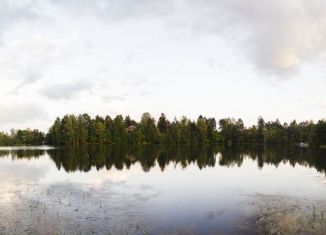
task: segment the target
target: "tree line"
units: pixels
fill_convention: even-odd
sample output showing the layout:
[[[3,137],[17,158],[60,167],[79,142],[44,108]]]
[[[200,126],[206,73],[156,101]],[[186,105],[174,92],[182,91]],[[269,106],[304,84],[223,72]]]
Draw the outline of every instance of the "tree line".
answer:
[[[207,143],[238,144],[291,145],[301,143],[309,143],[310,146],[318,146],[326,144],[326,120],[321,120],[316,123],[312,121],[308,121],[297,123],[295,120],[290,123],[280,123],[280,120],[266,122],[262,117],[258,118],[257,124],[250,127],[246,127],[241,119],[225,118],[218,121],[214,118],[205,117],[201,115],[195,120],[191,120],[185,117],[171,121],[162,113],[157,121],[148,113],[144,113],[139,122],[136,121],[127,116],[118,115],[112,118],[109,116],[103,117],[97,116],[93,118],[87,114],[77,115],[66,115],[62,118],[57,117],[47,134],[45,134],[37,130],[13,130],[10,134],[0,133],[0,145],[7,145],[21,144],[32,145],[44,143],[52,145],[74,145],[97,144],[203,144]]]
[[[46,136],[45,133],[40,131],[36,129],[32,130],[30,129],[20,130],[16,130],[12,129],[8,135],[8,133],[0,132],[0,145],[4,146],[25,145],[41,145],[46,144],[45,139]]]

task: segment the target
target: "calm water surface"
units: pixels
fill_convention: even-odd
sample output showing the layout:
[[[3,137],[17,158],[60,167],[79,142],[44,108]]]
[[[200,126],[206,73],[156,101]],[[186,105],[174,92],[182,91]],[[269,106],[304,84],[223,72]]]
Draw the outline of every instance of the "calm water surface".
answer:
[[[142,147],[94,146],[75,149],[54,149],[49,147],[7,148],[0,148],[0,230],[5,234],[89,234],[93,233],[100,234],[326,234],[326,152],[322,150],[311,150],[304,148],[269,148],[206,146],[192,147],[188,146],[174,147],[152,146]]]

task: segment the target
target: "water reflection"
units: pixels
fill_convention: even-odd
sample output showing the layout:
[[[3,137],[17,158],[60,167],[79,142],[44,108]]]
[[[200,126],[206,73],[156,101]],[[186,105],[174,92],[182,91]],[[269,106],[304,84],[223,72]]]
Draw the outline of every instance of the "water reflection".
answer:
[[[256,162],[258,168],[263,168],[265,164],[277,166],[281,163],[288,163],[294,167],[297,164],[317,169],[319,172],[326,173],[326,150],[290,147],[286,148],[282,147],[271,147],[235,146],[231,147],[223,146],[186,146],[163,146],[159,145],[139,146],[98,146],[85,146],[77,148],[41,149],[24,149],[0,150],[0,157],[10,157],[14,160],[21,159],[25,159],[38,158],[43,155],[48,154],[54,162],[59,170],[62,168],[67,172],[73,172],[77,171],[88,172],[94,167],[98,170],[104,168],[109,170],[113,167],[119,170],[128,169],[138,162],[141,166],[144,172],[148,172],[154,167],[158,165],[162,171],[170,164],[179,165],[184,168],[192,164],[197,165],[200,170],[206,167],[213,167],[217,164],[221,166],[230,167],[236,166],[241,167],[245,159],[251,159]]]
[[[35,159],[46,154],[47,150],[41,149],[6,149],[4,150],[0,150],[0,157],[10,157],[13,159],[11,160],[24,159]]]
[[[315,150],[299,148],[280,148],[244,146],[231,147],[223,146],[163,146],[151,145],[143,147],[139,146],[101,146],[97,145],[79,148],[45,149],[36,148],[22,149],[0,149],[0,228],[3,234],[21,234],[25,233],[38,234],[54,233],[61,234],[89,234],[93,233],[104,234],[108,231],[114,234],[326,234],[326,221],[324,214],[326,203],[324,199],[326,192],[326,160],[325,150]]]

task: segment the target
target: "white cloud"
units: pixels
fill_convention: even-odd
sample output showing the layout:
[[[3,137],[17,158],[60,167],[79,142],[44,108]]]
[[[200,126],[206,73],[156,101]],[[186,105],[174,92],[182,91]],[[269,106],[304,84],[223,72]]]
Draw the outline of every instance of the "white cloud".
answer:
[[[19,22],[29,20],[35,20],[38,16],[37,5],[33,4],[28,1],[1,1],[0,4],[0,44],[1,46],[4,34],[4,33],[14,25]]]
[[[25,39],[11,42],[5,48],[0,51],[0,71],[1,75],[0,81],[11,81],[12,85],[10,93],[16,93],[21,88],[30,84],[32,84],[43,77],[44,73],[46,73],[53,63],[55,63],[63,58],[63,54],[58,47],[56,42],[52,39],[41,37],[30,37]]]
[[[251,60],[255,67],[266,74],[282,76],[297,69],[301,64],[310,62],[324,56],[326,51],[326,15],[324,10],[326,7],[326,2],[318,0],[314,1],[299,0],[297,1],[286,0],[282,1],[258,0],[240,1],[242,0],[222,0],[218,1],[210,0],[202,1],[182,1],[177,10],[177,15],[173,17],[174,23],[169,23],[170,26],[179,25],[180,28],[188,28],[194,37],[209,34],[214,34],[223,39],[233,41],[238,48],[239,56],[244,55]]]
[[[105,102],[121,101],[125,101],[127,96],[128,96],[127,94],[123,94],[121,95],[105,95],[102,97]]]
[[[84,91],[91,91],[91,83],[84,81],[76,81],[71,83],[53,84],[47,84],[47,86],[41,89],[40,93],[47,97],[47,98],[60,100],[61,99],[70,99],[74,98]]]
[[[0,106],[1,118],[7,122],[6,128],[14,127],[9,121],[17,119],[15,112],[7,108],[17,104],[7,99],[23,101],[28,105],[37,103],[36,107],[47,110],[51,118],[69,113],[89,112],[93,114],[129,114],[136,117],[145,111],[149,111],[155,115],[164,112],[171,117],[184,115],[197,117],[200,113],[217,117],[240,116],[255,122],[258,115],[262,114],[273,120],[277,117],[285,119],[319,117],[323,114],[319,107],[310,108],[316,101],[312,98],[324,101],[323,91],[325,87],[322,65],[325,61],[326,42],[326,2],[319,0],[276,1],[266,0],[203,0],[199,1],[189,0],[93,0],[49,0],[41,1],[35,0],[13,1],[0,1]],[[305,94],[306,103],[297,110],[311,110],[308,112],[289,112],[289,107],[295,106],[294,96]],[[39,115],[43,120],[44,127],[48,127],[52,120],[45,123],[46,115]],[[276,82],[278,86],[272,86],[265,80]],[[26,117],[34,118],[25,110]],[[17,117],[21,123],[25,119]],[[4,110],[10,110],[3,116]],[[285,106],[280,109],[280,102]],[[42,121],[35,121],[36,125]]]
[[[0,121],[1,125],[8,124],[22,123],[41,120],[47,119],[48,115],[44,108],[39,105],[40,104],[26,102],[8,101],[5,103],[0,104],[0,111],[1,109]]]
[[[293,72],[302,64],[310,62],[324,56],[326,49],[326,16],[325,12],[326,2],[319,0],[310,1],[302,0],[295,1],[289,0],[280,1],[262,0],[250,0],[246,1],[238,0],[205,0],[201,1],[183,0],[176,1],[146,0],[135,1],[127,0],[97,0],[92,2],[86,1],[52,1],[52,3],[62,8],[67,14],[76,14],[80,17],[84,15],[91,15],[110,24],[116,24],[124,20],[140,21],[140,20],[165,22],[167,28],[175,32],[184,33],[188,31],[188,37],[195,38],[205,35],[216,35],[220,38],[233,41],[238,49],[239,56],[244,56],[252,61],[254,67],[268,75],[281,77]]]

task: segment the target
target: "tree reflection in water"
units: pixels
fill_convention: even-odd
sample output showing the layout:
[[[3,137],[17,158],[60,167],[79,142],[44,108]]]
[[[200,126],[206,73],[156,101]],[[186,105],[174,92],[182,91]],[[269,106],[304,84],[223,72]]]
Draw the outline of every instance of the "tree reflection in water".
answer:
[[[196,146],[186,145],[177,145],[173,146],[155,145],[140,146],[134,145],[125,146],[113,145],[95,145],[70,148],[71,147],[47,150],[4,150],[0,151],[0,157],[10,157],[14,160],[24,158],[28,159],[41,157],[43,155],[48,154],[55,163],[58,169],[62,168],[67,172],[81,171],[86,172],[95,166],[97,170],[105,168],[109,170],[113,167],[119,170],[128,169],[138,162],[146,173],[157,164],[162,171],[170,164],[179,165],[185,168],[191,164],[196,164],[200,170],[206,167],[214,167],[217,162],[220,166],[231,167],[237,166],[240,167],[245,159],[251,159],[257,162],[258,168],[263,168],[265,164],[271,164],[277,166],[281,163],[289,162],[293,167],[297,164],[317,169],[319,172],[326,173],[326,149],[314,149],[291,147],[247,146],[223,146],[201,145]]]

